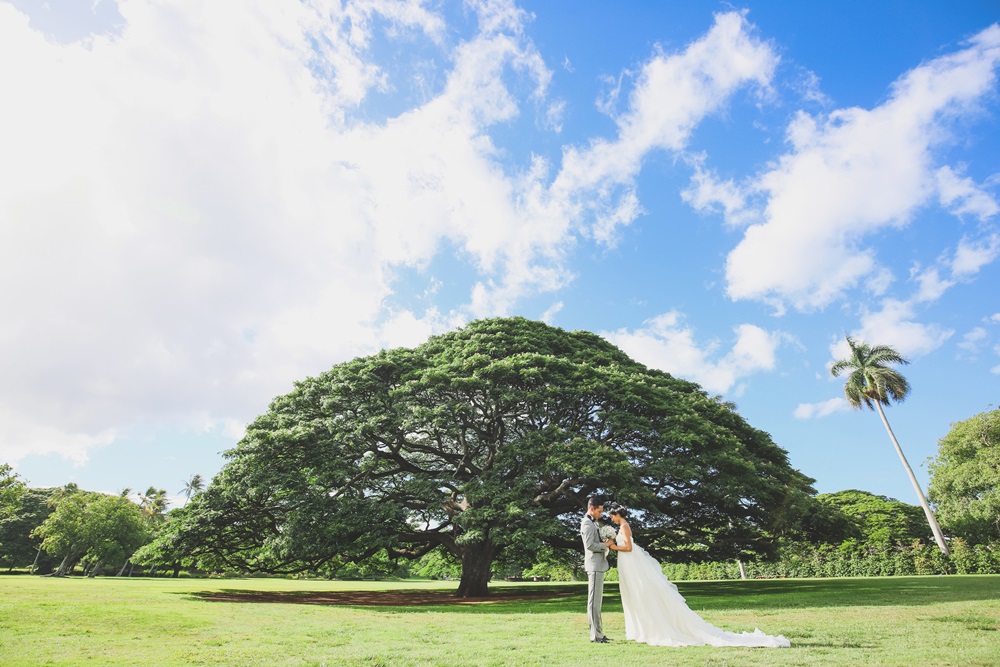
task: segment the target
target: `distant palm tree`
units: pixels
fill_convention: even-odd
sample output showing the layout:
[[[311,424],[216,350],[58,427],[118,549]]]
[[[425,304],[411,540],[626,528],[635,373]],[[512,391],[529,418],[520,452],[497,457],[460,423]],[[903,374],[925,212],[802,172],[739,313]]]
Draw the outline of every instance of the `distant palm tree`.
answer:
[[[181,492],[185,495],[186,499],[190,500],[191,497],[199,494],[204,488],[204,480],[200,474],[194,474],[190,479],[185,482],[185,485]]]
[[[151,525],[155,526],[164,520],[167,506],[169,504],[166,491],[150,486],[144,494],[140,494],[140,508],[148,520]]]
[[[891,401],[902,402],[910,391],[909,383],[901,373],[887,366],[890,364],[909,364],[907,360],[891,347],[883,345],[870,346],[863,342],[854,340],[848,336],[847,341],[851,351],[851,358],[836,361],[831,368],[831,374],[836,377],[850,370],[844,389],[845,397],[852,408],[858,409],[866,407],[877,411],[916,492],[938,546],[945,555],[949,555],[949,550],[937,521],[923,492],[885,416],[882,405],[888,405]]]

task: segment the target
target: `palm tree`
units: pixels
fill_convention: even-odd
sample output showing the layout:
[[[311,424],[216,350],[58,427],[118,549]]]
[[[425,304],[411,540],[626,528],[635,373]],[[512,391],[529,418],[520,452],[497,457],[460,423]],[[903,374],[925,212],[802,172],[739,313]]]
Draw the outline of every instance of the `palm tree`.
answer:
[[[859,409],[863,407],[877,411],[916,492],[938,546],[945,555],[949,555],[949,550],[937,521],[923,492],[885,416],[882,405],[889,405],[890,401],[902,402],[910,391],[909,383],[901,373],[887,366],[890,364],[909,364],[907,360],[891,347],[883,345],[870,346],[863,342],[854,340],[848,336],[847,341],[851,351],[851,357],[837,361],[831,368],[831,374],[836,377],[850,370],[844,389],[845,397],[852,408]]]
[[[181,492],[184,494],[188,501],[193,496],[198,495],[204,488],[204,480],[200,474],[194,474],[191,478],[184,483],[185,485]]]
[[[144,494],[140,494],[140,508],[152,527],[158,526],[164,519],[166,508],[169,503],[166,491],[150,486]]]

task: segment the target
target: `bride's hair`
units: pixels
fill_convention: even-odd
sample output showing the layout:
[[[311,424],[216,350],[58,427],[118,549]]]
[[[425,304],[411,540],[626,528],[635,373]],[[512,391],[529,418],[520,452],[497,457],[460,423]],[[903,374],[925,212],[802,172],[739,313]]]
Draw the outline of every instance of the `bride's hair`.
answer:
[[[628,511],[626,507],[618,503],[614,503],[609,510],[609,514],[621,516],[624,519],[628,517]]]

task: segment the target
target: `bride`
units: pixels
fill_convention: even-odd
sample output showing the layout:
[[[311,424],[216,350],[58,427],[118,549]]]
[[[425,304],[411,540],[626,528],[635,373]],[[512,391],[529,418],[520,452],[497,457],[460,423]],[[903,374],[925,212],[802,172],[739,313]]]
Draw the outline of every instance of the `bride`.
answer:
[[[790,647],[790,643],[784,636],[769,636],[757,629],[752,633],[736,633],[725,631],[710,624],[689,608],[673,583],[663,574],[660,564],[644,550],[632,541],[632,532],[627,520],[627,511],[623,506],[615,504],[608,510],[612,520],[619,528],[616,541],[608,540],[607,545],[618,553],[619,586],[624,612],[627,639],[658,646],[712,645],[717,646]]]

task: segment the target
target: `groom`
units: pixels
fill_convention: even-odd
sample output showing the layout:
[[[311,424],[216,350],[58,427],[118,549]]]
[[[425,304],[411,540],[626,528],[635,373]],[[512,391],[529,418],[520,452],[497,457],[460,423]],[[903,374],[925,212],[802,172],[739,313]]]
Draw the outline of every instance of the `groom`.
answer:
[[[606,643],[610,640],[603,634],[601,609],[603,596],[604,574],[610,569],[607,559],[608,547],[600,538],[597,521],[603,514],[603,503],[598,497],[589,497],[587,513],[581,521],[581,535],[585,552],[585,569],[588,575],[588,616],[591,642]]]

